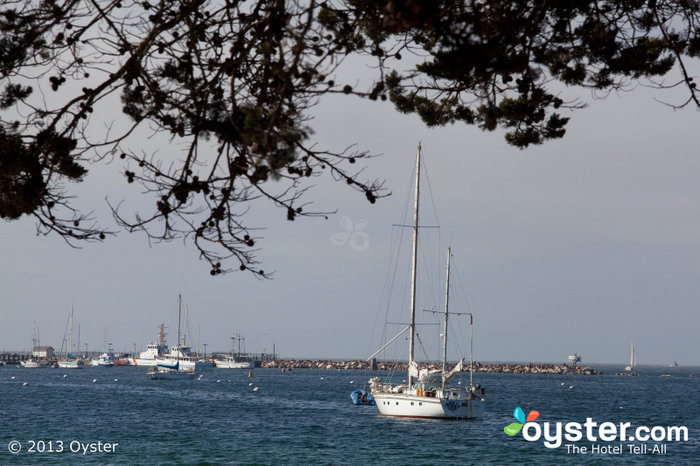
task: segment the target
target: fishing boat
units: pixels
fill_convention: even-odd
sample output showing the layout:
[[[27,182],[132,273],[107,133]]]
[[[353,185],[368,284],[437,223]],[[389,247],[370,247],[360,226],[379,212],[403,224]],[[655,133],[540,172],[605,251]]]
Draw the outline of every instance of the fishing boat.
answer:
[[[241,335],[237,334],[231,337],[232,343],[232,350],[230,355],[227,355],[222,358],[218,358],[214,360],[214,367],[221,369],[255,369],[255,362],[244,356],[241,350],[241,344],[244,339]],[[237,346],[237,352],[236,349],[236,344]]]
[[[71,306],[71,311],[69,317],[67,332],[68,336],[67,341],[67,349],[65,358],[57,362],[58,367],[64,369],[79,369],[83,367],[82,361],[79,360],[77,356],[73,353],[72,344],[73,316],[73,306]]]
[[[629,365],[625,367],[625,370],[629,372],[630,371],[634,371],[634,370],[636,366],[636,360],[634,346],[633,341],[631,344],[630,357],[630,361]]]
[[[463,358],[451,371],[446,370],[449,291],[450,252],[448,248],[446,289],[444,319],[442,370],[419,369],[418,365],[414,358],[414,350],[416,335],[416,283],[419,219],[421,148],[419,144],[416,159],[416,173],[414,199],[413,239],[410,320],[409,325],[368,359],[372,358],[405,332],[409,331],[408,384],[383,383],[380,378],[375,377],[370,380],[371,393],[381,415],[401,417],[441,419],[471,419],[479,417],[483,411],[485,403],[484,390],[478,385],[473,385],[473,360],[470,356],[470,382],[468,387],[452,387],[448,385],[449,380],[463,369]],[[470,343],[473,320],[470,312]]]
[[[171,363],[167,360],[157,359],[157,365],[151,368],[147,373],[152,379],[163,380],[174,380],[193,379],[197,372],[192,368],[185,368],[180,365],[179,356],[176,356],[175,362]],[[181,296],[179,296],[178,313],[178,341],[180,336],[181,307],[182,301]]]

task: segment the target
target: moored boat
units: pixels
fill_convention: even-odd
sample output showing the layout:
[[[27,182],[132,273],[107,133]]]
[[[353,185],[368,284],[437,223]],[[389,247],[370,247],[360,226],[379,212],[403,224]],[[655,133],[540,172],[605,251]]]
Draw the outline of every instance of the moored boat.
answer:
[[[131,365],[152,367],[157,365],[157,360],[165,356],[168,351],[168,347],[165,341],[166,336],[165,329],[165,325],[161,324],[158,328],[159,330],[157,334],[157,342],[155,343],[148,344],[146,351],[141,352],[138,358],[137,357],[131,358]]]
[[[463,359],[450,371],[446,371],[449,288],[450,250],[448,249],[444,320],[442,370],[419,369],[414,357],[414,346],[416,330],[416,283],[419,217],[421,149],[419,144],[416,160],[416,177],[415,182],[413,236],[410,323],[394,340],[406,331],[409,332],[408,384],[398,384],[384,383],[377,377],[370,380],[371,392],[381,415],[400,417],[443,419],[471,419],[479,417],[483,412],[485,402],[484,391],[479,385],[472,384],[473,364],[470,364],[470,382],[468,387],[452,387],[448,385],[449,380],[463,368]],[[470,342],[472,317],[470,312]],[[369,358],[373,357],[392,341]]]

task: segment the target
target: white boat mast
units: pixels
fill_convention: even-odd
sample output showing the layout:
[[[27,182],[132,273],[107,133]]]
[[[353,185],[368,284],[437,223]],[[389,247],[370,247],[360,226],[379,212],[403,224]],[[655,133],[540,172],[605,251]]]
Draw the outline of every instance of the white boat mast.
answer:
[[[178,295],[178,342],[180,339],[180,335],[181,327],[180,329],[181,313],[181,308],[182,302],[181,295]],[[179,371],[179,363],[181,348],[178,348],[176,358],[177,356],[177,368]]]
[[[68,340],[68,348],[67,352],[69,356],[72,351],[72,338],[73,318],[73,305],[71,305],[71,311],[69,319]]]
[[[445,301],[444,323],[443,332],[443,347],[442,370],[443,374],[446,373],[447,344],[448,317],[449,289],[450,260],[451,254],[451,248],[448,247],[447,260],[446,282]],[[443,380],[443,388],[445,384]]]
[[[411,304],[410,321],[409,325],[410,329],[409,346],[409,361],[408,359],[409,368],[412,366],[414,359],[415,321],[416,282],[417,264],[418,225],[419,219],[419,196],[421,145],[419,144],[417,149],[416,168],[415,193],[414,213],[413,238],[412,265],[411,294]],[[409,389],[413,384],[413,378],[409,369],[408,379],[408,383]]]

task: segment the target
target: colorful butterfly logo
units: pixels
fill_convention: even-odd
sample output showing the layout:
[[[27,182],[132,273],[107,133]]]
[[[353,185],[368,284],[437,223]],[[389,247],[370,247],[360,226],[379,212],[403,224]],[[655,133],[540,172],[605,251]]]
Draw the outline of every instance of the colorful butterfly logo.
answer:
[[[516,407],[514,411],[513,415],[519,422],[512,423],[505,427],[504,426],[504,431],[508,436],[513,436],[520,432],[526,422],[534,421],[541,414],[537,411],[530,411],[526,418],[524,411],[520,407]]]

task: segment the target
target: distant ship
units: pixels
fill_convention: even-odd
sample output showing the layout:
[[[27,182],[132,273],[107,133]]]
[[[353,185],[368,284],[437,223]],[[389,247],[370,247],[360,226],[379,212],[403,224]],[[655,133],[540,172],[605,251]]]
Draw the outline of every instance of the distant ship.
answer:
[[[581,361],[581,356],[576,353],[573,354],[575,355],[569,355],[568,358],[569,362],[573,365]]]
[[[673,361],[668,365],[671,367],[677,367],[678,365],[679,364],[675,361]]]

